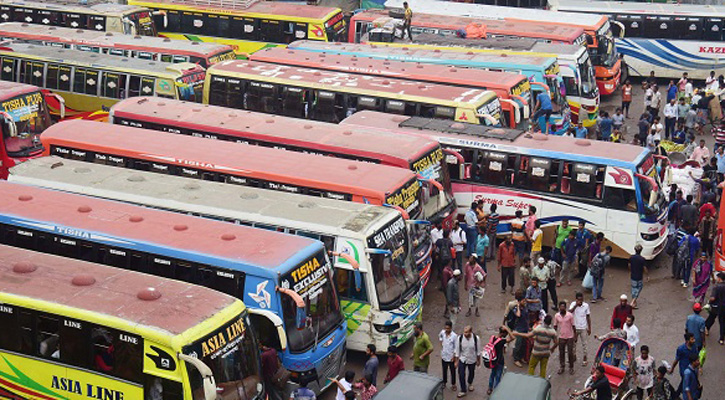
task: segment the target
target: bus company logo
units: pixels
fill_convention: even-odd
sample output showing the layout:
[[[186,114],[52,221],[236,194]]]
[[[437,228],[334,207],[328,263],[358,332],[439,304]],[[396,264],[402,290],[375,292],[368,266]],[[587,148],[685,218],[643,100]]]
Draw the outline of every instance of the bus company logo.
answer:
[[[64,235],[76,237],[80,238],[89,239],[91,238],[91,234],[85,231],[80,230],[76,229],[59,226],[55,226],[55,231]]]
[[[163,370],[172,371],[176,370],[176,363],[171,355],[157,347],[151,344],[148,348],[156,354],[146,353],[146,356],[154,362],[156,368]]]
[[[725,52],[725,47],[719,46],[700,46],[699,49],[699,53],[724,54]]]
[[[259,283],[256,288],[256,293],[249,292],[248,295],[256,302],[257,302],[260,307],[264,309],[266,308],[270,308],[271,304],[271,297],[270,293],[266,289],[266,287],[269,282],[270,281],[266,280]]]
[[[614,179],[615,184],[622,185],[632,185],[632,178],[627,171],[617,167],[613,167],[614,171],[609,171],[609,175]]]
[[[312,25],[311,29],[310,27],[310,32],[314,34],[316,37],[320,38],[324,37],[324,32],[323,28],[319,25]]]

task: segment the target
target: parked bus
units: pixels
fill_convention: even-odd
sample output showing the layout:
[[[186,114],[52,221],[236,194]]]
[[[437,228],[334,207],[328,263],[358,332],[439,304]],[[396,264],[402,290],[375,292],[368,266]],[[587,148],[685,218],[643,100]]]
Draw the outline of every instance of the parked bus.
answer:
[[[422,219],[421,186],[415,174],[406,169],[269,148],[197,138],[175,134],[81,120],[73,120],[51,126],[41,138],[45,148],[44,154],[135,169],[262,188],[340,200],[391,206],[400,210],[402,214],[415,220]]]
[[[415,13],[426,13],[439,14],[458,17],[462,15],[473,18],[490,19],[498,20],[504,24],[516,27],[523,23],[534,23],[543,29],[558,30],[565,27],[583,29],[586,36],[586,44],[595,68],[596,77],[599,90],[602,95],[609,95],[615,92],[620,83],[622,74],[625,69],[615,47],[611,21],[604,15],[584,15],[575,13],[505,7],[480,4],[468,4],[452,2],[443,2],[436,0],[415,0]],[[402,0],[389,0],[385,2],[385,7],[402,7]]]
[[[472,90],[453,86],[349,74],[304,68],[289,67],[259,62],[237,60],[219,63],[209,68],[203,102],[209,104],[336,123],[355,112],[367,109],[399,114],[434,117],[473,124],[500,125],[501,105],[494,91]]]
[[[130,5],[109,3],[105,0],[93,0],[82,2],[74,0],[58,0],[48,1],[0,0],[0,22],[15,22],[91,30],[147,36],[157,36],[152,14],[149,9]]]
[[[722,70],[725,66],[721,55],[725,49],[723,45],[725,38],[725,5],[675,4],[655,4],[627,3],[607,1],[588,2],[561,0],[556,3],[559,9],[577,13],[578,18],[587,18],[591,13],[604,14],[623,27],[614,26],[624,35],[626,29],[626,37],[617,41],[617,50],[627,57],[627,64],[634,75],[649,76],[650,71],[654,71],[657,77],[679,79],[685,71],[691,79],[706,79],[711,71]]]
[[[463,69],[453,68],[441,65],[413,63],[366,58],[361,60],[351,55],[322,53],[280,48],[269,48],[251,55],[250,60],[290,66],[339,71],[353,74],[370,75],[421,82],[494,91],[502,104],[501,125],[522,128],[530,114],[531,101],[530,84],[526,76],[519,74],[467,68]]]
[[[360,125],[423,134],[436,139],[445,147],[459,154],[447,158],[457,204],[469,204],[475,200],[482,200],[487,204],[497,204],[502,222],[499,226],[499,233],[510,232],[510,224],[504,222],[513,219],[516,209],[525,211],[533,204],[537,209],[544,227],[546,243],[553,243],[554,228],[563,219],[586,221],[589,231],[603,233],[613,248],[615,257],[630,257],[636,244],[643,245],[642,255],[648,259],[654,258],[665,247],[667,236],[667,204],[657,170],[659,159],[647,149],[639,146],[526,133],[517,130],[482,127],[469,128],[464,134],[452,123],[367,112],[354,115],[343,121],[343,125]]]
[[[363,40],[367,43],[381,45],[389,43],[393,46],[417,49],[482,53],[490,54],[545,57],[556,57],[560,67],[560,73],[566,93],[566,99],[572,112],[571,119],[573,124],[579,123],[581,113],[581,120],[584,126],[589,127],[595,125],[598,114],[600,97],[588,51],[583,46],[575,45],[547,43],[531,39],[519,38],[501,38],[479,39],[474,40],[431,34],[416,35],[413,43],[404,41],[396,42],[378,43],[374,40]]]
[[[332,283],[331,268],[323,244],[315,240],[117,202],[0,181],[0,244],[133,270],[204,286],[241,299],[250,307],[252,326],[263,344],[277,349],[282,363],[292,373],[292,382],[310,378],[310,387],[318,391],[329,384],[329,379],[339,375],[345,363],[345,325],[336,291]],[[244,389],[250,392],[248,397],[234,387],[228,397],[235,399],[265,399],[262,386],[256,384]],[[197,350],[197,356],[228,347],[215,340],[204,353]],[[175,303],[187,311],[189,300]],[[163,320],[163,316],[153,315],[154,320]],[[179,317],[167,315],[170,320]]]
[[[401,345],[411,337],[414,323],[422,314],[423,287],[417,276],[416,261],[430,269],[432,245],[429,235],[420,239],[409,236],[412,232],[397,211],[384,207],[324,199],[213,182],[199,181],[190,186],[187,178],[129,170],[103,165],[94,165],[52,156],[33,160],[13,169],[9,181],[131,203],[307,237],[322,241],[328,251],[335,255],[331,259],[342,310],[347,320],[347,349],[364,351],[369,343],[375,344],[379,352],[385,352],[389,345]]]
[[[32,25],[24,23],[2,23],[0,27],[0,39],[16,41],[38,45],[44,45],[68,49],[88,51],[96,53],[173,63],[190,62],[206,68],[215,63],[236,58],[234,51],[230,46],[213,43],[191,42],[164,38],[137,36],[96,31],[37,25]]]
[[[266,114],[184,102],[145,97],[118,102],[110,111],[110,121],[117,124],[192,136],[229,141],[322,155],[386,165],[412,170],[422,180],[427,180],[422,196],[423,217],[434,223],[441,223],[450,229],[456,208],[453,198],[442,149],[436,141],[410,135],[395,135],[370,129],[358,128],[352,129],[315,121],[306,122],[300,130],[299,120],[281,116],[270,116]]]
[[[571,114],[564,93],[563,83],[559,75],[559,66],[555,57],[511,56],[507,55],[452,51],[431,50],[419,48],[400,47],[387,44],[367,44],[317,43],[309,41],[300,41],[291,43],[289,49],[355,56],[361,58],[371,58],[392,61],[401,61],[414,62],[422,64],[434,64],[465,68],[475,68],[501,72],[510,72],[528,76],[532,92],[532,104],[535,104],[535,99],[538,94],[547,90],[551,96],[554,112],[548,121],[555,133],[562,134],[567,130],[570,125]],[[423,115],[417,116],[442,118],[438,115]],[[382,110],[378,108],[376,111],[385,111],[391,113],[391,110]]]
[[[553,26],[526,22],[514,24],[501,20],[478,16],[474,17],[446,14],[446,16],[440,15],[445,11],[440,9],[432,10],[425,10],[418,8],[419,2],[414,2],[415,14],[411,24],[412,34],[431,33],[449,36],[456,36],[459,31],[472,24],[484,26],[487,37],[531,38],[549,42],[571,44],[584,45],[587,39],[583,29],[559,25]],[[362,37],[372,29],[393,20],[389,11],[369,9],[351,16],[348,38],[349,43],[359,43]],[[442,5],[438,8],[443,8],[447,5]]]
[[[205,77],[204,69],[192,63],[180,63],[176,64],[126,58],[75,50],[18,43],[0,47],[0,57],[1,63],[0,80],[31,84],[61,95],[65,100],[65,117],[100,119],[105,117],[110,106],[123,98],[145,95],[196,101],[200,101]],[[62,112],[60,104],[50,104],[51,114],[59,116]]]
[[[257,342],[249,327],[247,311],[242,302],[226,294],[187,283],[107,266],[0,245],[0,271],[4,277],[0,282],[0,322],[2,329],[0,340],[0,392],[4,398],[62,399],[75,398],[118,399],[262,399],[263,393]],[[226,346],[209,346],[222,341]],[[62,245],[72,239],[60,239]]]
[[[127,0],[128,4],[151,9],[156,11],[156,19],[161,35],[173,39],[189,40],[220,43],[232,46],[239,56],[245,56],[266,47],[283,45],[295,40],[305,39],[327,41],[338,41],[344,39],[345,25],[344,17],[340,8],[287,3],[283,2],[231,0]]]
[[[0,144],[0,179],[7,179],[8,169],[15,165],[28,159],[40,156],[43,150],[39,137],[45,129],[52,124],[45,97],[38,87],[19,83],[0,81],[0,116],[2,120],[2,134]],[[63,98],[59,97],[56,101],[63,102]]]

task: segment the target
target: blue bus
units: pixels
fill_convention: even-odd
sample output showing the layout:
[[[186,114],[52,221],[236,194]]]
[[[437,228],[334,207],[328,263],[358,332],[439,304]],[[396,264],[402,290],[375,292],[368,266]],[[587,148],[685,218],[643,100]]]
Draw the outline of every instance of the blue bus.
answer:
[[[253,328],[261,343],[277,350],[282,363],[291,373],[288,391],[303,379],[309,382],[309,387],[319,392],[330,384],[330,379],[339,376],[345,362],[346,324],[333,283],[331,264],[321,242],[307,238],[164,211],[123,203],[0,181],[0,244],[118,267],[198,284],[235,296],[248,304]],[[239,382],[248,382],[225,398],[237,400],[266,399],[264,381],[270,377],[243,377]],[[173,315],[149,316],[160,319],[174,319]],[[225,343],[215,342],[209,346],[224,347]],[[185,312],[183,304],[179,304],[179,313]],[[188,183],[187,190],[193,190],[194,183]],[[237,366],[239,373],[243,372],[245,366]]]
[[[565,96],[565,89],[560,73],[560,67],[556,57],[539,57],[522,55],[494,54],[475,52],[462,48],[458,51],[450,50],[429,49],[424,45],[400,42],[367,44],[339,43],[317,43],[313,41],[302,40],[293,42],[288,47],[295,50],[351,55],[356,57],[445,65],[466,68],[475,68],[493,71],[510,72],[521,74],[529,78],[534,99],[541,93],[548,91],[551,96],[555,111],[548,121],[553,132],[560,135],[567,131],[570,125],[571,115],[570,109]]]

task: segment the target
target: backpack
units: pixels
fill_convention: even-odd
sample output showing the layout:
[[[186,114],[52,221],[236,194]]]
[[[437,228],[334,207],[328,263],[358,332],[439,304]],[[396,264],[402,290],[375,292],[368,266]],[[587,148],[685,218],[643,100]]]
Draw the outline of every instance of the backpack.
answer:
[[[676,253],[676,257],[679,262],[685,262],[686,259],[689,264],[690,253],[689,238],[690,237],[686,236],[682,239],[682,243],[678,245]]]
[[[671,256],[675,255],[679,246],[676,233],[673,233],[668,236],[668,239],[665,250],[667,255]]]
[[[452,241],[449,239],[439,239],[442,241],[440,246],[438,255],[441,267],[447,264],[452,261],[454,252],[455,251],[452,245]]]
[[[483,364],[486,368],[492,369],[494,368],[499,356],[496,351],[496,345],[503,339],[496,336],[492,335],[490,340],[485,346],[481,354],[482,358]]]
[[[598,276],[603,272],[604,264],[604,260],[600,253],[598,253],[592,260],[589,267],[590,271],[593,276]]]

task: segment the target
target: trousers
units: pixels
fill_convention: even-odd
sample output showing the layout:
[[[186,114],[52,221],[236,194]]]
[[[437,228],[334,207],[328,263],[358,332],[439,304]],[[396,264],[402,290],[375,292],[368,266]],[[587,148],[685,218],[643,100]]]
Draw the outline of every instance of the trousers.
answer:
[[[563,369],[565,368],[565,361],[566,353],[568,353],[568,359],[569,367],[573,368],[575,360],[574,345],[575,345],[574,338],[570,338],[566,339],[561,337],[559,340],[559,354],[560,368]]]
[[[546,378],[547,364],[548,364],[549,356],[537,356],[532,354],[530,358],[528,372],[529,375],[534,375],[536,368],[540,363],[540,371],[539,376],[542,378]]]
[[[501,267],[501,287],[504,292],[508,284],[513,290],[515,286],[515,274],[516,268],[512,266],[513,267]]]
[[[448,380],[447,379],[448,374],[450,371],[451,381],[452,385],[455,386],[456,384],[456,376],[455,365],[453,361],[448,362],[443,360],[442,359],[443,378],[442,376],[444,386],[446,385]]]
[[[475,372],[476,364],[468,364],[461,362],[459,362],[458,368],[460,388],[460,392],[466,393],[468,388],[472,385],[475,376]],[[468,372],[468,376],[466,380],[466,372]]]
[[[576,329],[575,332],[576,337],[578,342],[582,343],[581,344],[582,349],[583,353],[583,360],[587,360],[587,355],[588,351],[587,346],[587,333],[586,329]],[[574,353],[576,353],[576,342],[574,345]]]
[[[502,364],[497,364],[491,371],[491,373],[489,379],[489,390],[491,390],[495,389],[498,385],[501,379],[502,373],[503,375],[504,365]]]

